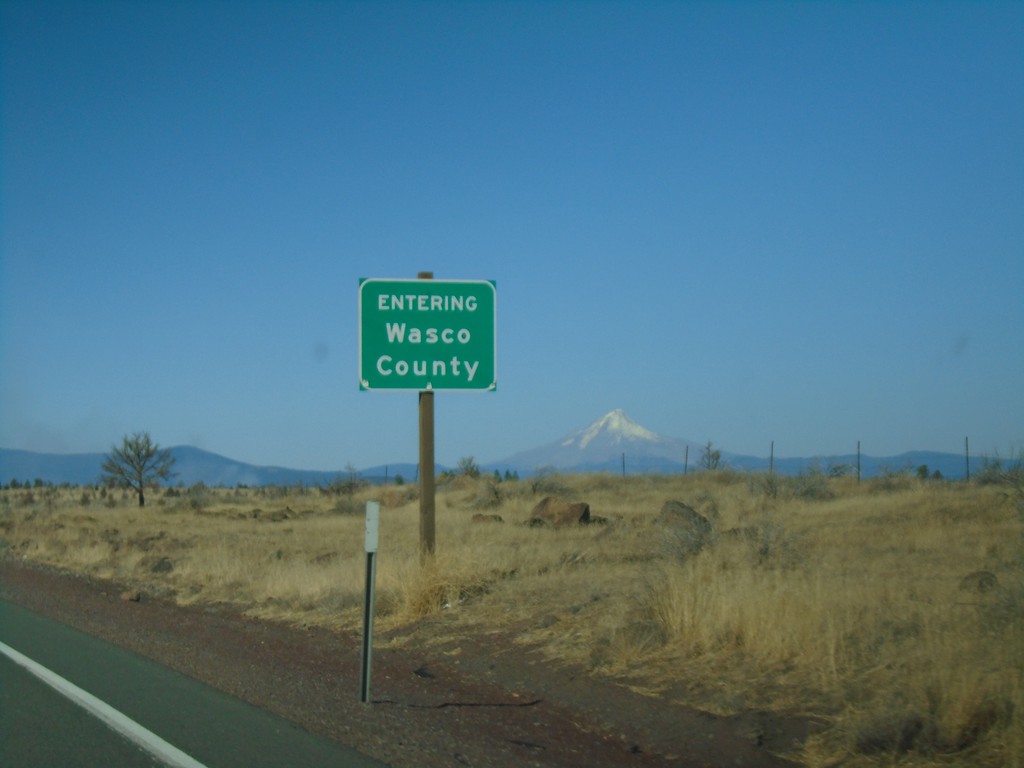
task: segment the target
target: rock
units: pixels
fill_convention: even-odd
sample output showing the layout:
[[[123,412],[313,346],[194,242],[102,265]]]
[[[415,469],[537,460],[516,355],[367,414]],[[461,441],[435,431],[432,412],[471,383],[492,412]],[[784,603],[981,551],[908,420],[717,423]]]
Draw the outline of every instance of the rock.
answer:
[[[707,534],[711,532],[712,528],[711,524],[707,518],[685,503],[673,500],[665,501],[655,521],[660,524],[675,526],[684,526]]]
[[[259,508],[253,508],[249,514],[252,519],[273,522],[281,522],[289,519],[296,514],[288,505],[283,509],[277,509],[267,512]]]
[[[590,523],[590,509],[589,504],[582,502],[568,502],[564,500],[549,496],[541,500],[532,510],[529,521],[530,526],[543,526],[547,525],[557,528]]]
[[[669,547],[676,556],[685,557],[695,554],[700,551],[712,540],[712,526],[708,519],[683,502],[670,500],[665,502],[655,519],[655,523],[666,531]]]
[[[961,579],[959,585],[960,590],[979,593],[986,593],[991,591],[998,586],[998,579],[992,572],[985,570],[979,570],[968,574]]]
[[[723,538],[739,540],[749,542],[757,542],[761,537],[761,530],[755,526],[732,527],[720,533]]]
[[[428,669],[426,665],[422,665],[413,671],[413,674],[419,677],[426,679],[435,679],[436,675]]]
[[[161,557],[150,569],[152,573],[169,573],[174,570],[174,566],[171,560],[166,557]]]

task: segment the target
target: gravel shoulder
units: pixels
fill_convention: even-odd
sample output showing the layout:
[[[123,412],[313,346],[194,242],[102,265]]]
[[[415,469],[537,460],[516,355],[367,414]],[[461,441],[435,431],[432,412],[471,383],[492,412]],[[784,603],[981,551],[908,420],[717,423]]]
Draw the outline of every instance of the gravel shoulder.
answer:
[[[360,636],[256,620],[225,606],[178,606],[168,600],[142,595],[138,601],[124,600],[119,586],[6,559],[0,561],[0,597],[152,659],[398,768],[460,766],[507,768],[526,766],[749,766],[767,768],[796,765],[776,756],[797,747],[816,726],[809,720],[755,712],[724,718],[632,692],[619,684],[595,679],[581,671],[546,664],[537,652],[513,642],[514,630],[444,641],[440,622],[429,619],[401,631],[409,642],[374,650],[370,705],[359,702]]]

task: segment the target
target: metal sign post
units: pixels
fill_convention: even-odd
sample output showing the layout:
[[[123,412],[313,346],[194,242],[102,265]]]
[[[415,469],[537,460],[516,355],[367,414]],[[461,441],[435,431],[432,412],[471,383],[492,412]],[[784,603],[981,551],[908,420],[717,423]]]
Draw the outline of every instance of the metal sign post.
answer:
[[[434,555],[436,536],[435,531],[436,493],[435,484],[434,391],[431,389],[419,392],[418,401],[419,433],[419,491],[420,513],[420,555],[421,563],[425,563]],[[418,274],[419,280],[433,280],[433,272],[426,271]]]
[[[365,547],[366,555],[366,579],[361,664],[360,702],[368,704],[370,700],[370,692],[372,653],[372,640],[374,613],[375,579],[376,565],[375,558],[379,541],[379,518],[380,504],[376,501],[367,501],[366,508]]]

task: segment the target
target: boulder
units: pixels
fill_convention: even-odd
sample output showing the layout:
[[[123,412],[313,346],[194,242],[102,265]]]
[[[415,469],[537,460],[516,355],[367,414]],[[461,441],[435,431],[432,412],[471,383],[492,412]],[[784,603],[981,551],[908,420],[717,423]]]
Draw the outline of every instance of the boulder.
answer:
[[[664,503],[656,518],[656,523],[663,525],[686,527],[709,535],[712,529],[710,521],[690,506],[680,501],[670,500]]]
[[[709,520],[685,503],[673,500],[665,501],[655,520],[655,524],[666,532],[667,543],[675,556],[684,557],[695,554],[711,542],[712,534],[712,526]]]
[[[725,539],[743,541],[750,543],[757,543],[761,538],[761,529],[756,526],[743,526],[741,527],[733,527],[721,532],[720,536]]]
[[[171,573],[174,569],[173,561],[166,557],[162,557],[151,566],[150,571],[153,573]]]
[[[532,510],[529,521],[530,526],[549,526],[557,528],[590,523],[590,505],[583,502],[570,502],[550,496],[541,500]]]
[[[961,579],[959,585],[959,589],[970,592],[983,593],[990,592],[998,586],[998,580],[995,574],[986,570],[979,570],[968,574]]]
[[[487,514],[477,513],[472,516],[472,523],[504,523],[503,518],[497,514]]]

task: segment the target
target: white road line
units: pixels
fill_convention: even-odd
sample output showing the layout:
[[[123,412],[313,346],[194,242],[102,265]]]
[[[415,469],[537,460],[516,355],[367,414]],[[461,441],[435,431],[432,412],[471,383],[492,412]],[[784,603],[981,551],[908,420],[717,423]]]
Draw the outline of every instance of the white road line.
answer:
[[[172,768],[206,768],[204,765],[143,727],[109,705],[0,641],[0,651],[28,671],[69,699],[94,715],[108,726],[133,742]]]

